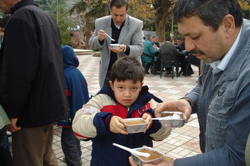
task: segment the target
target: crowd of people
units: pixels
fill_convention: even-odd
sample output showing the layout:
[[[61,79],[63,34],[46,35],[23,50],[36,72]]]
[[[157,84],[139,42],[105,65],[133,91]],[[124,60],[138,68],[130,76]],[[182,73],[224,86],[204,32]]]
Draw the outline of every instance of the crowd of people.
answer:
[[[9,119],[8,129],[12,134],[12,156],[9,150],[8,139],[5,128],[0,130],[0,165],[13,166],[45,166],[58,165],[56,156],[52,148],[53,136],[53,127],[55,123],[62,127],[61,143],[67,165],[72,166],[81,166],[81,153],[80,141],[92,140],[91,165],[110,166],[127,165],[138,166],[128,152],[113,146],[113,142],[132,148],[146,146],[153,147],[153,140],[158,141],[165,139],[171,134],[171,127],[165,128],[158,122],[151,119],[157,117],[165,110],[183,112],[188,120],[193,112],[198,115],[200,134],[200,147],[202,154],[185,158],[174,159],[167,156],[157,163],[144,165],[149,166],[157,165],[162,166],[198,166],[202,165],[213,166],[222,166],[250,165],[250,102],[250,81],[248,77],[250,73],[249,63],[250,59],[250,21],[243,18],[242,10],[237,0],[191,0],[189,4],[184,0],[177,0],[173,9],[174,20],[178,23],[178,30],[185,38],[185,43],[181,37],[159,45],[157,36],[147,35],[143,42],[143,22],[127,14],[128,8],[128,0],[111,0],[109,7],[111,15],[98,18],[95,22],[95,31],[89,41],[91,48],[99,48],[102,54],[99,65],[99,81],[100,91],[89,100],[87,81],[78,69],[79,62],[71,46],[61,46],[60,32],[56,21],[47,13],[43,11],[31,0],[9,0],[0,2],[0,8],[4,14],[11,14],[6,25],[0,28],[3,39],[1,44],[0,57],[0,109],[6,113]],[[152,70],[158,71],[164,56],[170,54],[180,63],[182,72],[188,75],[193,74],[192,68],[186,63],[189,53],[205,62],[204,70],[197,82],[197,86],[180,99],[162,102],[161,99],[149,92],[148,86],[143,84],[144,74]],[[134,134],[129,134],[123,124],[125,118],[141,118],[148,122],[146,131]],[[154,62],[154,66],[141,66],[144,60]],[[110,47],[110,44],[120,44],[118,49]],[[170,74],[172,70],[166,69],[166,75]],[[112,40],[106,36],[111,35]]]
[[[176,73],[178,76],[182,74],[186,76],[190,76],[190,75],[194,74],[193,70],[190,64],[188,63],[189,61],[190,56],[194,56],[191,53],[186,51],[185,47],[185,43],[181,37],[174,39],[167,38],[166,41],[160,44],[158,41],[158,36],[154,35],[152,36],[149,34],[147,34],[144,40],[144,48],[142,56],[142,63],[146,63],[145,68],[146,74],[150,74],[151,73],[155,75],[155,74],[159,74],[161,69],[161,64],[165,62],[162,60],[162,56],[165,56],[167,50],[168,55],[172,57],[174,56],[175,58],[176,64],[177,62],[181,70]],[[170,73],[169,68],[164,68],[165,72],[165,76],[171,76],[171,71]],[[167,44],[164,43],[170,43],[175,47],[174,52],[172,51],[173,47],[169,48]],[[197,63],[201,63],[200,62],[197,58]],[[164,49],[164,52],[159,50]]]

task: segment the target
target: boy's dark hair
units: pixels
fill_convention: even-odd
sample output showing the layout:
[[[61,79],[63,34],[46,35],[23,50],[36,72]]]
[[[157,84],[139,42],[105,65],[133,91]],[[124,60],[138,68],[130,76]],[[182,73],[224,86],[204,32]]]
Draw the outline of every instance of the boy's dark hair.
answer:
[[[114,5],[116,8],[121,8],[122,6],[126,6],[126,10],[128,10],[128,4],[127,0],[111,0],[110,4],[109,5],[110,11]]]
[[[113,83],[116,80],[120,82],[120,81],[133,80],[134,84],[135,83],[138,81],[143,82],[144,76],[144,69],[142,65],[134,58],[132,57],[127,56],[120,58],[112,65],[110,78]]]
[[[212,27],[214,31],[217,31],[219,26],[221,23],[225,15],[230,14],[234,17],[236,27],[240,27],[242,23],[243,19],[243,13],[241,8],[238,2],[238,0],[194,0],[190,1],[184,0],[177,0],[174,7],[173,11],[174,19],[175,22],[181,22],[182,17],[184,17],[188,18],[192,16],[197,16],[203,21],[205,25]]]

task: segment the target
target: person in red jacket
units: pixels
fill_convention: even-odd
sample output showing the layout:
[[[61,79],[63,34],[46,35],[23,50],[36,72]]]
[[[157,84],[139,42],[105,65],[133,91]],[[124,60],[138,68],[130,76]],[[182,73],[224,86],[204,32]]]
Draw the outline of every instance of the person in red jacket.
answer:
[[[171,133],[171,128],[163,128],[158,121],[152,121],[150,117],[154,117],[154,109],[161,100],[149,92],[147,86],[143,86],[144,73],[144,69],[140,63],[135,58],[128,56],[118,59],[113,65],[111,69],[111,81],[103,87],[99,93],[92,98],[82,108],[78,110],[73,121],[73,130],[78,139],[83,140],[92,140],[92,153],[91,166],[130,166],[128,159],[130,153],[113,146],[113,143],[117,143],[127,147],[134,148],[142,146],[142,145],[153,146],[153,140],[158,141],[165,139]],[[144,132],[128,134],[123,123],[125,118],[142,118],[148,121],[147,130]]]

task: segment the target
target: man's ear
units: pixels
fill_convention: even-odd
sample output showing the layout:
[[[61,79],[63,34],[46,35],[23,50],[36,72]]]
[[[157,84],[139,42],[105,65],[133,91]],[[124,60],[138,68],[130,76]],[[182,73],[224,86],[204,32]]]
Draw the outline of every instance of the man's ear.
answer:
[[[112,81],[109,81],[110,86],[112,90],[113,92],[114,90],[114,86]]]
[[[233,16],[229,14],[228,14],[226,15],[225,15],[223,19],[221,24],[223,27],[223,29],[226,35],[226,38],[231,38],[229,37],[233,36],[235,29],[235,21]]]

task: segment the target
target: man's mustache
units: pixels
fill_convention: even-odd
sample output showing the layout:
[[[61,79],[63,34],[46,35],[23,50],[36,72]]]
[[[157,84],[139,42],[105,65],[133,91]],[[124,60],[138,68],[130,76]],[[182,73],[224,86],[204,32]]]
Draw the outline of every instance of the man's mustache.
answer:
[[[198,54],[205,55],[205,53],[197,49],[190,51],[191,54]]]

